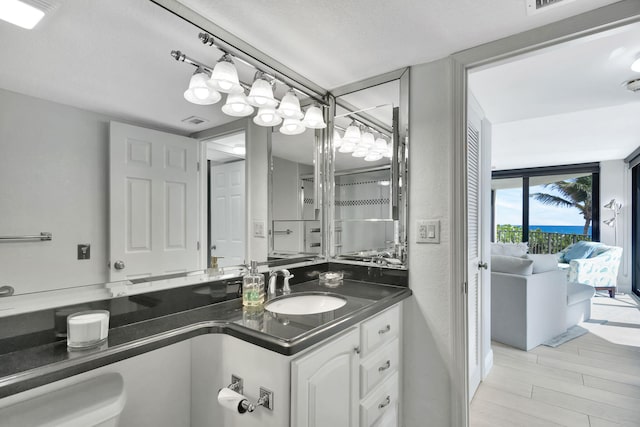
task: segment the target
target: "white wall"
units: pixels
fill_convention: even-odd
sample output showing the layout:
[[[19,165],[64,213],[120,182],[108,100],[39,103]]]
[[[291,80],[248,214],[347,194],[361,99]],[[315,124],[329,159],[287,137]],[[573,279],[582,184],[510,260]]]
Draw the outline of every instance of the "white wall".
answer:
[[[618,292],[631,293],[631,254],[632,248],[631,243],[631,171],[622,159],[600,162],[600,221],[601,241],[608,245],[614,245],[614,228],[605,225],[603,221],[613,217],[613,211],[604,208],[603,206],[613,199],[622,204],[622,211],[618,217],[617,234],[617,246],[623,247],[623,256],[618,277]]]
[[[38,234],[43,231],[52,232],[53,240],[49,242],[0,243],[0,285],[13,285],[17,293],[28,293],[48,289],[107,282],[108,276],[108,155],[109,117],[0,89],[0,183],[0,235]],[[77,261],[77,244],[91,243],[91,259]]]
[[[451,371],[452,349],[450,337],[452,327],[450,319],[452,286],[450,277],[451,261],[450,251],[451,203],[452,184],[450,178],[453,145],[452,68],[450,59],[446,59],[412,67],[410,71],[410,121],[409,136],[411,168],[409,174],[409,213],[410,223],[408,228],[409,260],[409,284],[414,294],[412,298],[405,302],[404,319],[404,350],[403,384],[404,402],[403,413],[404,425],[411,426],[449,427],[451,407]],[[416,222],[420,219],[439,219],[441,223],[441,244],[416,244]]]

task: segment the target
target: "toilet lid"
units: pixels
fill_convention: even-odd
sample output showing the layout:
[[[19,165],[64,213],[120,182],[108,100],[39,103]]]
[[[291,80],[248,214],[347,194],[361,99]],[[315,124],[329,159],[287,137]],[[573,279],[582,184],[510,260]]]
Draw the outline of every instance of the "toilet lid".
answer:
[[[109,373],[92,378],[82,382],[44,393],[41,395],[0,409],[0,419],[3,425],[11,426],[62,427],[93,426],[118,416],[123,410],[126,399],[123,378],[119,373]]]

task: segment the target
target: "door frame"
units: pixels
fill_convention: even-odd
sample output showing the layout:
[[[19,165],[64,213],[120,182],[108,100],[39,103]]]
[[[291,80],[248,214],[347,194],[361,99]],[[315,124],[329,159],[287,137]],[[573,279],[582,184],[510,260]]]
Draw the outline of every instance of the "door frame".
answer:
[[[491,65],[495,65],[502,61],[533,52],[537,50],[634,23],[640,22],[640,3],[635,0],[624,0],[600,8],[454,54],[451,56],[453,107],[453,140],[451,180],[453,190],[451,235],[452,247],[451,277],[452,281],[451,316],[453,371],[451,394],[451,425],[467,426],[469,422],[468,375],[467,321],[466,317],[467,301],[465,286],[468,275],[467,267],[466,192],[466,157],[463,152],[466,139],[467,75],[469,70]]]

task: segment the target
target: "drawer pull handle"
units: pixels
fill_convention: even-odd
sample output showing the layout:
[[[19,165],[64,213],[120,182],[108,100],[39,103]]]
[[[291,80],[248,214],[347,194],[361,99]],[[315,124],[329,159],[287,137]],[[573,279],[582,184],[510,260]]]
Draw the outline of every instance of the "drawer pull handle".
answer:
[[[388,394],[387,396],[383,402],[378,405],[379,410],[380,409],[384,408],[390,404],[391,402],[390,396]]]
[[[381,335],[387,333],[391,331],[391,325],[389,324],[388,323],[384,329],[381,329],[377,332]]]
[[[377,371],[382,372],[390,368],[391,366],[391,364],[390,360],[387,360],[385,364],[377,369],[379,370]]]

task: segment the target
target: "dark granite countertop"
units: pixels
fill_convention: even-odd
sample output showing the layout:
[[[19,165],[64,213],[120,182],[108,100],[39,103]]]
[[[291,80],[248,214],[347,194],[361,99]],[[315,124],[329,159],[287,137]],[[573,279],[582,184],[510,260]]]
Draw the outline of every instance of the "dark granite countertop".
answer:
[[[283,316],[260,310],[243,310],[240,298],[221,298],[215,294],[221,288],[215,285],[190,287],[187,292],[212,298],[208,304],[191,308],[187,306],[165,312],[157,312],[154,317],[129,320],[127,324],[112,323],[107,342],[98,348],[82,351],[68,351],[64,338],[38,345],[12,344],[16,347],[0,353],[0,398],[4,397],[84,372],[203,334],[214,333],[224,333],[287,356],[297,353],[363,320],[411,295],[411,291],[406,287],[349,280],[345,279],[340,287],[332,288],[321,286],[317,279],[293,285],[291,293],[310,292],[326,292],[338,294],[346,298],[346,305],[332,312],[300,316]],[[137,297],[137,304],[153,303],[153,294]]]

